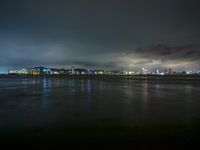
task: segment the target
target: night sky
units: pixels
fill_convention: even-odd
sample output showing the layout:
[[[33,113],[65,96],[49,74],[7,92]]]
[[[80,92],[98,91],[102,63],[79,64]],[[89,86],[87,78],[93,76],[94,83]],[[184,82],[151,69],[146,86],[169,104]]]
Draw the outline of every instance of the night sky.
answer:
[[[149,69],[162,68],[171,68],[175,70],[196,69],[200,69],[200,8],[200,0],[112,0],[16,0],[0,0],[0,72],[9,68],[18,68],[39,66],[62,67],[69,67],[72,65],[79,67],[90,68],[135,70],[145,67]]]

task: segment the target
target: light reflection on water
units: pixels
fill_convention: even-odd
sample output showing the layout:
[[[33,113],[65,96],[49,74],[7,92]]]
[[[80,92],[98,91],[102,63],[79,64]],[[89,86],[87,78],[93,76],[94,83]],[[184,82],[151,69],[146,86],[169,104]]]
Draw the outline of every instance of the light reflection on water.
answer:
[[[51,83],[51,79],[47,78],[49,79],[46,78],[44,78],[39,81],[41,81],[43,86],[42,89],[42,108],[45,109],[48,107],[48,97],[50,96],[51,90],[51,85],[52,87]]]
[[[98,122],[103,122],[107,124],[118,124],[130,126],[136,123],[149,122],[175,121],[194,122],[199,118],[200,110],[200,104],[199,100],[200,94],[198,90],[200,85],[192,83],[168,83],[156,81],[138,81],[122,79],[117,80],[103,79],[83,79],[79,78],[75,79],[63,78],[20,78],[14,80],[10,79],[0,80],[0,100],[1,126],[2,128],[8,125],[26,124],[34,126],[35,123],[40,124],[47,122],[50,124],[56,123],[75,124],[83,124],[87,122],[87,124]]]

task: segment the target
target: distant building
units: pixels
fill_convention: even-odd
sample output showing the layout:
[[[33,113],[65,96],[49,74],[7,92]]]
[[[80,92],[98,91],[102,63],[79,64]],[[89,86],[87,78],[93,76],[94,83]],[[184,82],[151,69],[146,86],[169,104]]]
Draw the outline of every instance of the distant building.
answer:
[[[149,69],[143,68],[142,69],[142,74],[147,75],[148,74],[152,74],[147,70]]]
[[[28,70],[26,69],[20,69],[16,70],[18,69],[14,70],[10,69],[8,72],[8,74],[28,74]]]
[[[72,74],[72,70],[70,69],[63,69],[65,68],[60,69],[54,68],[38,67],[34,67],[32,68],[21,69],[15,70],[11,70],[11,68],[8,72],[8,74],[20,74],[35,75],[46,75],[50,74],[48,75],[52,74],[50,75],[66,74]],[[82,71],[83,73],[83,70]],[[85,70],[84,71],[85,73]]]
[[[32,68],[27,68],[29,76],[30,75],[43,75],[51,73],[49,72],[51,71],[47,68],[43,67],[36,67]]]
[[[93,73],[96,75],[100,75],[104,74],[104,70],[93,70]]]
[[[154,73],[154,74],[159,75],[160,73],[158,69],[156,69]]]
[[[173,69],[169,68],[169,72],[167,73],[172,74],[172,70]]]
[[[87,69],[77,68],[78,69],[74,69],[74,74],[80,75],[79,74],[85,75],[83,74],[88,74],[88,70]]]

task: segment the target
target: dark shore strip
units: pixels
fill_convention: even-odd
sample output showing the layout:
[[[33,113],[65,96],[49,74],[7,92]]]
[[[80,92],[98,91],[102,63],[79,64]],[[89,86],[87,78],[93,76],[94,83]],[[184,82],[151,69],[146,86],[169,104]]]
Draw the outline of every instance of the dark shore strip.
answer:
[[[3,74],[5,75],[0,75],[0,79],[5,78],[15,79],[16,78],[79,78],[88,79],[86,78],[93,79],[107,79],[105,78],[112,79],[122,79],[139,80],[150,80],[167,81],[200,81],[200,75],[87,75],[89,74],[83,75],[71,75],[67,74],[51,75],[11,75]]]

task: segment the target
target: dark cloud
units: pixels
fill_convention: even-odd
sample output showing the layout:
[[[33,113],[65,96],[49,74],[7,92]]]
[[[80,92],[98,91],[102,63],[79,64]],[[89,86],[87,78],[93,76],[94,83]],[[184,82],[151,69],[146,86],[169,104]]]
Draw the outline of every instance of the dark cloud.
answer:
[[[200,12],[198,0],[139,0],[83,0],[75,0],[71,1],[65,0],[1,0],[0,3],[0,67],[20,67],[40,65],[57,66],[68,66],[73,65],[89,67],[128,69],[139,68],[143,66],[152,67],[160,67],[171,66],[184,69],[187,66],[199,69],[199,47],[197,44],[200,40]]]
[[[195,45],[177,46],[173,46],[173,47],[165,45],[157,45],[155,46],[148,47],[144,48],[141,48],[133,50],[129,50],[121,54],[122,57],[124,61],[124,66],[126,66],[130,68],[139,67],[145,67],[153,69],[159,67],[172,67],[175,69],[184,69],[189,68],[196,69],[199,67],[200,59],[199,61],[200,55],[200,45]]]
[[[183,59],[183,60],[187,59],[194,60],[198,60],[200,55],[200,45],[195,45],[177,46],[172,47],[165,45],[155,45],[157,46],[153,46],[145,48],[141,48],[134,50],[133,51],[133,55],[137,54],[135,55],[141,56],[147,58],[158,58],[164,60],[170,60],[175,59],[179,60]],[[130,53],[127,53],[127,55],[130,55]]]

